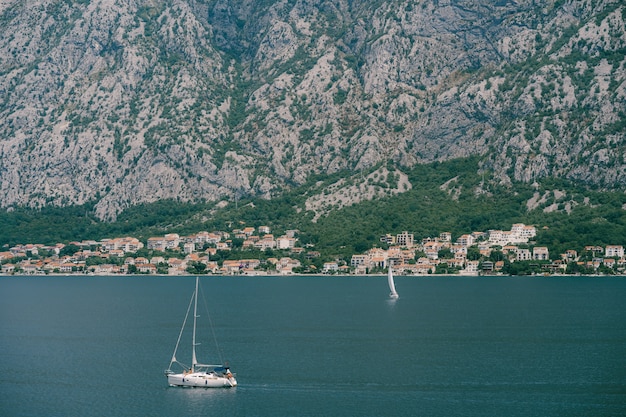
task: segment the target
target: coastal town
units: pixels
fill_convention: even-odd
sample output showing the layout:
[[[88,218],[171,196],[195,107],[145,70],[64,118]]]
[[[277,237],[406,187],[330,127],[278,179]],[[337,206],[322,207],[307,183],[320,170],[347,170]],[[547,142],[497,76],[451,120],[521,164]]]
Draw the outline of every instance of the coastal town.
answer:
[[[516,263],[530,265],[532,274],[625,274],[626,261],[623,245],[594,246],[586,245],[582,254],[573,249],[552,256],[548,247],[535,245],[536,227],[519,223],[512,225],[511,230],[492,230],[461,235],[453,239],[452,233],[446,232],[416,241],[414,234],[404,231],[396,235],[388,234],[380,237],[381,244],[361,254],[354,254],[350,258],[319,262],[306,262],[321,258],[320,253],[308,245],[304,247],[298,243],[298,230],[289,230],[276,238],[269,227],[245,227],[227,231],[201,232],[186,236],[173,233],[149,238],[145,242],[133,237],[125,237],[51,245],[31,244],[0,248],[1,274],[8,275],[86,274],[97,275],[142,274],[182,275],[195,274],[240,275],[345,274],[363,275],[380,273],[390,268],[397,274],[406,275],[444,274],[451,275],[506,275],[512,272],[505,267]],[[264,254],[269,256],[245,257],[245,253]],[[235,252],[239,255],[234,259],[223,255]]]

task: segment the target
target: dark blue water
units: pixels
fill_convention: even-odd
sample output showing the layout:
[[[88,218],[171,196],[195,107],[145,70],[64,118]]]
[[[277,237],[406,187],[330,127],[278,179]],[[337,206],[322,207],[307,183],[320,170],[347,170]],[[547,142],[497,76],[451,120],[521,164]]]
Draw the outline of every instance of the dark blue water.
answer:
[[[237,389],[217,390],[169,388],[163,373],[170,359],[194,284],[192,277],[54,277],[26,278],[0,277],[0,416],[167,416],[192,415],[264,416],[626,416],[626,278],[476,278],[460,277],[396,278],[400,299],[394,302],[387,299],[386,277],[206,278],[201,279],[222,353],[239,377]]]

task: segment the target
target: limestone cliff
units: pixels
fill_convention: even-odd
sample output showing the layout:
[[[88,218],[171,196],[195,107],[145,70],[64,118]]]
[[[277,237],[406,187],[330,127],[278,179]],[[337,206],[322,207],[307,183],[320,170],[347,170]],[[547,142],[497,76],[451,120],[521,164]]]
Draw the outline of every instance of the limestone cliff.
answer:
[[[608,187],[626,186],[625,136],[626,104],[626,7],[618,0],[561,0],[502,2],[483,0],[362,1],[334,0],[253,1],[249,0],[85,0],[73,2],[61,0],[1,0],[0,7],[0,207],[78,204],[96,200],[98,217],[112,219],[128,205],[164,198],[216,201],[228,196],[250,194],[269,198],[317,173],[333,173],[343,170],[369,170],[381,162],[393,161],[400,170],[415,164],[479,154],[483,171],[492,182],[530,181],[549,176],[560,176]]]

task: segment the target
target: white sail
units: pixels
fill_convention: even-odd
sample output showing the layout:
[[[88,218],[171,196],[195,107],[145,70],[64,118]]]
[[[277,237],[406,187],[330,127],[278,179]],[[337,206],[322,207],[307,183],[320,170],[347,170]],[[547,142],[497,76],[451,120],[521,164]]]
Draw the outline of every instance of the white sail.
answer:
[[[391,266],[389,266],[388,271],[388,283],[390,291],[390,295],[389,293],[390,298],[394,298],[394,299],[399,297],[398,293],[396,292],[394,280]]]

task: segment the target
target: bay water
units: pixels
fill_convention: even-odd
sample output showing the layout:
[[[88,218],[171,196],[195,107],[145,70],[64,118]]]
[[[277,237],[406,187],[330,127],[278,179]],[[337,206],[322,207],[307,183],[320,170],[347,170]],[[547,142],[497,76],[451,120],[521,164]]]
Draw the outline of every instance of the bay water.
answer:
[[[188,389],[169,387],[163,374],[169,363],[194,286],[194,277],[0,277],[0,416],[188,416],[205,415],[244,416],[626,416],[626,277],[395,277],[400,299],[389,300],[386,277],[200,277],[219,348],[203,340],[198,349],[202,363],[226,359],[237,376],[238,387],[231,389]],[[182,346],[177,359],[190,363]]]

